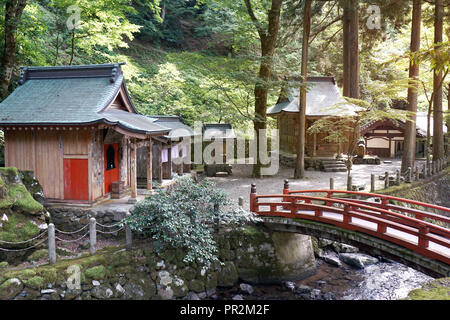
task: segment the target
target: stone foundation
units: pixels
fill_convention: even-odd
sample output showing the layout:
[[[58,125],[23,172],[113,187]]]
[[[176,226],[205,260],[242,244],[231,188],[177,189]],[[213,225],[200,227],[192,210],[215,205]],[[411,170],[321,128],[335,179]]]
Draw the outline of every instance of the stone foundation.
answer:
[[[294,234],[275,232],[259,227],[247,227],[243,230],[226,232],[217,237],[219,249],[219,258],[221,262],[206,268],[195,263],[187,263],[183,261],[184,253],[181,249],[158,252],[151,241],[136,243],[134,250],[126,251],[119,247],[101,249],[96,255],[69,260],[60,260],[55,264],[15,271],[0,268],[0,300],[87,300],[100,299],[133,300],[174,299],[203,299],[214,296],[217,287],[231,287],[242,281],[254,284],[271,283],[279,283],[283,281],[301,279],[315,273],[315,260],[311,242],[309,237]],[[68,280],[73,271],[66,273],[74,267],[79,271],[80,288],[71,289]]]
[[[78,230],[88,224],[91,217],[95,218],[98,223],[105,225],[112,225],[121,221],[124,219],[129,211],[128,207],[124,208],[104,209],[101,208],[97,209],[88,209],[76,208],[56,207],[54,208],[49,208],[48,210],[50,214],[50,222],[54,224],[59,230],[70,232]]]

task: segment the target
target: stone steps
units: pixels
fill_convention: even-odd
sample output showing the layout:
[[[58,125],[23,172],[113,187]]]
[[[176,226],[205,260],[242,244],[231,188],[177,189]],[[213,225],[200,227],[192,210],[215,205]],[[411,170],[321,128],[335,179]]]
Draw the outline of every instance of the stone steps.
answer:
[[[340,160],[335,160],[329,159],[331,160],[321,160],[321,167],[323,171],[328,172],[347,172],[347,168],[344,162]]]

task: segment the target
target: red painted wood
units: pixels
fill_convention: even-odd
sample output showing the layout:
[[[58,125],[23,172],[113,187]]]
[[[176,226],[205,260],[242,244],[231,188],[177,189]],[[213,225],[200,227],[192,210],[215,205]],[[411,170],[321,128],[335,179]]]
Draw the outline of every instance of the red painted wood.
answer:
[[[104,148],[104,167],[105,189],[105,193],[109,193],[112,192],[112,183],[118,181],[119,181],[119,167],[120,169],[119,160],[119,144],[113,144],[111,145],[105,145]],[[109,147],[109,146],[113,146],[115,159],[114,160],[115,164],[115,168],[114,169],[106,170],[107,166],[107,151]]]
[[[448,217],[427,213],[421,210],[422,219],[413,218],[389,210],[392,206],[387,203],[386,208],[379,203],[375,203],[352,199],[337,199],[329,196],[334,193],[346,193],[363,195],[382,198],[386,200],[395,200],[410,203],[418,204],[426,208],[438,209],[446,212],[450,211],[449,208],[388,196],[356,192],[321,190],[289,191],[283,190],[283,194],[275,195],[257,195],[255,191],[251,193],[251,211],[264,216],[273,216],[311,220],[331,224],[344,229],[362,232],[405,247],[421,255],[450,264],[450,258],[436,251],[429,250],[429,241],[450,248],[450,229],[423,220],[423,216],[428,216],[442,223],[448,222]],[[418,237],[418,243],[414,244],[407,240],[386,234],[386,227],[413,235]],[[376,232],[366,227],[352,224],[352,217],[378,224]],[[328,211],[343,215],[343,222],[321,215],[322,211]],[[327,198],[292,194],[297,193],[311,193],[327,193]],[[315,211],[315,215],[302,214],[299,210],[308,210]],[[402,211],[400,206],[395,206],[394,211]],[[268,207],[270,210],[260,210],[260,207]],[[278,211],[278,206],[287,211],[282,212]],[[320,205],[315,202],[322,202],[327,205]],[[278,198],[281,202],[272,202]],[[414,209],[405,208],[407,212]],[[338,204],[341,208],[332,205]],[[285,196],[290,193],[290,197]]]
[[[88,163],[88,159],[64,159],[64,200],[89,200],[89,194]]]

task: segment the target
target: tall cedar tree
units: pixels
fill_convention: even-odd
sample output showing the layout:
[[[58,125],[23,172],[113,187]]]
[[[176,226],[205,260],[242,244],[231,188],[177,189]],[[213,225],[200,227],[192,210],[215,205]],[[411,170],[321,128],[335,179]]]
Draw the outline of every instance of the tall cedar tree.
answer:
[[[267,30],[264,28],[254,13],[250,0],[244,0],[247,8],[247,11],[258,33],[261,45],[261,60],[259,70],[259,76],[260,82],[255,85],[254,93],[255,99],[255,117],[253,121],[254,127],[256,134],[255,138],[257,142],[256,162],[253,168],[253,177],[261,177],[260,144],[261,146],[259,139],[265,139],[265,137],[260,137],[259,134],[260,130],[265,130],[267,125],[266,121],[267,113],[268,83],[270,79],[273,60],[273,56],[275,51],[278,35],[281,9],[283,0],[272,0],[271,7],[268,13],[268,23]]]
[[[297,156],[294,177],[295,179],[304,178],[304,168],[306,128],[306,88],[304,84],[307,80],[308,72],[308,54],[311,25],[311,6],[312,0],[306,0],[304,6],[304,19],[302,53],[301,73],[302,77],[302,85],[300,91],[298,121]]]
[[[415,125],[418,100],[418,84],[417,82],[419,74],[419,64],[415,61],[411,59],[409,67],[409,78],[414,80],[410,82],[410,86],[408,89],[407,102],[408,100],[407,111],[411,112],[410,121],[407,121],[405,127],[405,135],[404,150],[402,160],[401,172],[405,172],[408,168],[408,167],[413,168],[415,159],[416,132],[416,123]],[[422,9],[422,0],[414,0],[413,5],[411,36],[411,42],[410,49],[411,53],[417,52],[420,48]]]
[[[433,112],[433,162],[444,157],[444,146],[443,123],[443,87],[442,81],[443,75],[442,70],[435,70],[433,80],[434,103]],[[434,32],[434,37],[435,49],[437,52],[441,49],[436,45],[443,42],[443,27],[444,7],[443,0],[435,0],[435,9]]]
[[[17,31],[23,11],[27,3],[27,0],[7,0],[5,4],[4,34],[4,49],[1,61],[0,88],[1,92],[1,96],[3,99],[7,97],[13,69],[15,65],[17,42]]]

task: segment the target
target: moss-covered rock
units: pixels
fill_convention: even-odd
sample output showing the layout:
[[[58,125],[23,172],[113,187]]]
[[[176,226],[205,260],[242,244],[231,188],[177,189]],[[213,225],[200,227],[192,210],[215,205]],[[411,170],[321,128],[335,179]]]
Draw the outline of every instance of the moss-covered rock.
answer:
[[[192,292],[198,293],[205,292],[205,285],[203,281],[196,279],[194,279],[189,282],[189,290],[194,291]]]
[[[234,263],[230,261],[226,261],[228,262],[224,262],[223,266],[219,267],[219,270],[217,276],[217,285],[221,287],[233,287],[238,281],[239,277],[237,269]]]
[[[426,284],[419,289],[412,290],[409,294],[407,298],[409,300],[450,300],[450,278],[443,278],[441,279],[437,279],[430,282]]]
[[[12,299],[18,295],[22,290],[24,286],[23,285],[23,284],[19,279],[15,278],[11,278],[6,281],[1,285],[0,286],[0,300],[8,300]]]
[[[87,278],[94,280],[102,280],[106,277],[107,273],[107,269],[102,265],[98,266],[97,266],[87,269],[84,273]]]
[[[34,252],[29,256],[27,257],[27,261],[38,261],[46,257],[48,257],[48,249],[41,249]]]
[[[25,286],[29,287],[33,289],[40,290],[45,287],[45,279],[39,276],[35,276],[33,277],[24,281]]]
[[[7,268],[9,264],[7,263],[9,262],[4,261],[2,262],[0,262],[0,269],[2,269]]]

